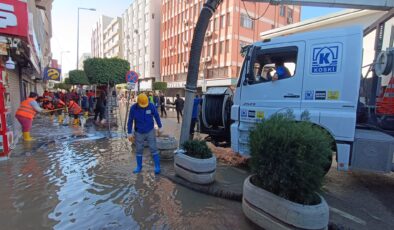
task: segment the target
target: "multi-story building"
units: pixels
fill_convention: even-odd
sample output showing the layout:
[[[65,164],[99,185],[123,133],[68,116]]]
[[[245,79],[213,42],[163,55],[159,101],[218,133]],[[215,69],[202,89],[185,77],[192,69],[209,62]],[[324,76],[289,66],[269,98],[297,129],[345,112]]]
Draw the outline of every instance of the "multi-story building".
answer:
[[[112,20],[108,26],[104,29],[103,37],[104,47],[103,45],[104,51],[104,57],[110,58],[112,57],[116,57],[123,58],[123,48],[122,41],[123,43],[122,23],[122,19],[119,17],[117,17],[113,19]]]
[[[84,69],[83,66],[83,62],[88,59],[91,58],[91,54],[89,53],[84,53],[80,56],[79,60],[79,64],[78,68],[79,70],[83,70]]]
[[[92,57],[99,57],[103,58],[104,56],[104,31],[111,22],[113,18],[103,15],[101,15],[99,19],[94,26],[91,37],[91,53]]]
[[[140,90],[150,90],[152,87],[152,82],[160,80],[160,38],[161,0],[135,0],[123,14],[124,52],[124,59],[128,60],[131,65],[131,69],[140,73]]]
[[[211,86],[228,86],[235,85],[243,60],[240,51],[241,47],[259,40],[259,33],[274,28],[286,25],[300,20],[300,6],[275,6],[264,3],[250,3],[239,0],[229,0],[222,3],[211,19],[207,32],[202,52],[198,86],[204,89]],[[187,0],[183,1],[173,0],[162,0],[161,49],[161,69],[162,81],[168,82],[168,95],[179,93],[182,95],[187,75],[187,70],[189,59],[191,43],[196,23],[204,2],[204,0]]]

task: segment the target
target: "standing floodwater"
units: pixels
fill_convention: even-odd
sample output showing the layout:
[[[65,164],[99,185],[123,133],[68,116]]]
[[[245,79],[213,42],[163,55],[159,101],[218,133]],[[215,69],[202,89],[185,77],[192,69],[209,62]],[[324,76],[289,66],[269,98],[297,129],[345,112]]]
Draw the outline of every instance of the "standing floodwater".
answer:
[[[132,173],[135,163],[131,145],[120,135],[114,135],[108,138],[106,129],[100,130],[90,127],[83,136],[80,130],[70,127],[45,124],[42,120],[38,119],[33,128],[33,132],[38,140],[28,145],[19,144],[13,153],[13,157],[7,161],[0,162],[0,229],[251,229],[255,228],[243,215],[240,203],[204,195],[175,184],[161,175],[155,176],[153,170],[153,163],[148,153],[144,154],[144,167],[142,173],[136,176]],[[172,170],[172,162],[162,162],[164,170]],[[176,126],[175,122],[168,121],[165,125],[172,125]]]

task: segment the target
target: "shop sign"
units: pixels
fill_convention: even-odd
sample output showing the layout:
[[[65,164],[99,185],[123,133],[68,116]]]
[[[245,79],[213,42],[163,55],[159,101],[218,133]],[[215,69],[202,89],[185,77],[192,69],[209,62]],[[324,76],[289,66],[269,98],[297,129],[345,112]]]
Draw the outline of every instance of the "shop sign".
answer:
[[[45,67],[44,74],[44,80],[47,80],[60,81],[61,71],[61,69],[53,68],[51,68],[47,67],[46,69]]]
[[[26,1],[20,0],[0,0],[0,34],[11,35],[27,38],[28,36],[28,14],[27,5]]]

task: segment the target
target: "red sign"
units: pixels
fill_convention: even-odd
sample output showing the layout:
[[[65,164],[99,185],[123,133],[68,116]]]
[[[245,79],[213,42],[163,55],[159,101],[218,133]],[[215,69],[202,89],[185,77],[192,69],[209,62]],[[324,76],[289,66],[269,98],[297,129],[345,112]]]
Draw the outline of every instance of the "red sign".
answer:
[[[127,71],[126,78],[126,82],[137,83],[139,78],[139,76],[137,72],[133,71],[129,71],[128,73]]]
[[[27,3],[22,0],[0,0],[0,34],[8,35],[12,35],[21,37],[26,38],[28,37],[28,14]]]

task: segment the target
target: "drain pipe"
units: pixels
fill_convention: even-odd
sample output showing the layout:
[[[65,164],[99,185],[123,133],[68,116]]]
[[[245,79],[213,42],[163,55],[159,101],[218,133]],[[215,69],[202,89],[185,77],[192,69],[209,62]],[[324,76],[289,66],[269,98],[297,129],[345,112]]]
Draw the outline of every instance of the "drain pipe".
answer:
[[[204,41],[205,34],[209,23],[210,18],[212,17],[216,10],[223,0],[206,0],[208,1],[204,4],[197,22],[193,37],[189,59],[188,73],[185,88],[185,101],[184,114],[182,124],[180,140],[180,144],[182,144],[190,138],[189,135],[190,131],[191,121],[193,106],[194,97],[197,90],[197,84],[199,67],[202,49]]]

